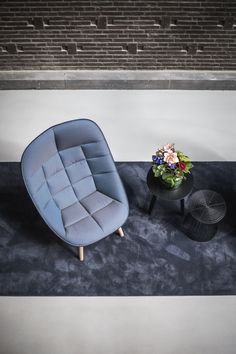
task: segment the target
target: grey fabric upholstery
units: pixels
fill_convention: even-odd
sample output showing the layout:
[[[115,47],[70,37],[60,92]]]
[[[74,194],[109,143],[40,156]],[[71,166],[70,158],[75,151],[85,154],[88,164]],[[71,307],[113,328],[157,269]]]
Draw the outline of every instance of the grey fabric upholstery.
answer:
[[[101,130],[93,121],[85,119],[79,119],[60,124],[50,128],[37,137],[26,149],[22,157],[21,165],[23,178],[28,191],[35,205],[42,217],[51,229],[63,240],[74,246],[85,246],[101,239],[114,232],[125,222],[129,212],[127,197],[113,160],[111,153]]]

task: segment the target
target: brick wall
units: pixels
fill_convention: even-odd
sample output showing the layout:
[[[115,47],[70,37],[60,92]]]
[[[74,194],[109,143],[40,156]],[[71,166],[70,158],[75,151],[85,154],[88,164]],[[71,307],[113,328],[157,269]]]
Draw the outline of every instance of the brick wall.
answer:
[[[0,70],[45,69],[113,69],[127,69],[131,70],[154,69],[236,70],[236,0],[170,0],[166,1],[142,0],[42,0],[0,0]]]

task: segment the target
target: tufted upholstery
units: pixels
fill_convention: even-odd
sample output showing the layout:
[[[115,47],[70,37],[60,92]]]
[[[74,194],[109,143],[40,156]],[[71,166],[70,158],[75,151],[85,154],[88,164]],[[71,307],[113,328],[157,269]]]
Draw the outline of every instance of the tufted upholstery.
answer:
[[[103,238],[117,230],[125,221],[128,215],[128,201],[122,184],[106,141],[100,129],[92,120],[80,119],[63,123],[50,128],[37,137],[26,149],[22,157],[21,169],[26,187],[35,205],[42,217],[48,225],[60,238],[74,246],[85,246]]]

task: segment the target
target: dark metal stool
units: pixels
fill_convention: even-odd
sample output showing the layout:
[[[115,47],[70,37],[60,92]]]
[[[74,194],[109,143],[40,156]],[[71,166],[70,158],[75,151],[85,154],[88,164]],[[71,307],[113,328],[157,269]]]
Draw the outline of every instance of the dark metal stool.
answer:
[[[199,190],[191,195],[189,199],[188,213],[185,218],[183,227],[185,232],[188,237],[195,241],[204,242],[208,241],[213,238],[217,230],[217,225],[224,217],[226,213],[226,204],[222,196],[218,193],[214,191],[210,190]]]

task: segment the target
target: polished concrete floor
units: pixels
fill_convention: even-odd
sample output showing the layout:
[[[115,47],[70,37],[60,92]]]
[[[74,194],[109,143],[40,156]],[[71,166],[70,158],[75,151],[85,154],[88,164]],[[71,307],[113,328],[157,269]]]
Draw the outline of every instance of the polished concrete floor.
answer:
[[[236,145],[235,136],[236,122],[235,118],[236,104],[236,91],[157,90],[4,90],[0,90],[0,142],[1,146],[0,153],[0,161],[19,161],[23,151],[29,142],[44,130],[53,125],[65,121],[77,118],[88,118],[94,120],[102,129],[116,161],[150,161],[152,155],[158,147],[170,142],[174,142],[177,148],[183,151],[194,161],[234,161],[236,157]]]
[[[211,354],[235,354],[236,340],[235,332],[236,324],[235,308],[236,304],[236,296],[207,297],[86,297],[0,297],[0,354],[128,354],[198,354],[202,353]]]

